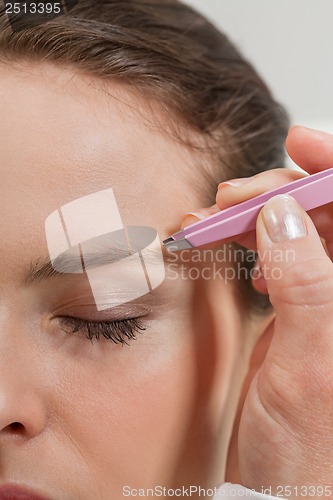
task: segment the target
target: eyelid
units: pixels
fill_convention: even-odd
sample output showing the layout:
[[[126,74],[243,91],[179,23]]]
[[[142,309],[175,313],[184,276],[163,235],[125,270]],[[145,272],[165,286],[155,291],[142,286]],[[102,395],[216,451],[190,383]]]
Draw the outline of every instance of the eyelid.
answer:
[[[90,340],[96,339],[98,341],[102,337],[107,340],[109,340],[115,344],[124,344],[129,345],[128,341],[137,339],[136,334],[139,333],[143,333],[147,328],[140,320],[140,318],[128,318],[124,320],[104,321],[89,321],[68,316],[63,317],[59,317],[62,325],[66,325],[72,331],[68,332],[64,327],[63,330],[67,333],[75,334],[81,331],[85,332],[84,336]]]
[[[54,311],[52,317],[73,317],[84,320],[93,322],[112,321],[119,321],[139,317],[144,317],[149,315],[152,311],[150,308],[141,306],[130,306],[129,304],[100,311],[97,311],[95,304],[89,303],[91,304],[85,304],[63,305],[55,310]]]

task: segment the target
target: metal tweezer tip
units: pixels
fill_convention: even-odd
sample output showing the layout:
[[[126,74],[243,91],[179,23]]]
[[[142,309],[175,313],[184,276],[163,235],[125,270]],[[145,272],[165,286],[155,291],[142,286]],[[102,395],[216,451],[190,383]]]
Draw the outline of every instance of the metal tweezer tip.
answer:
[[[171,237],[163,241],[163,244],[165,247],[170,253],[174,251],[186,249],[191,248],[193,248],[190,242],[189,242],[184,238],[178,239],[180,240],[175,240]]]

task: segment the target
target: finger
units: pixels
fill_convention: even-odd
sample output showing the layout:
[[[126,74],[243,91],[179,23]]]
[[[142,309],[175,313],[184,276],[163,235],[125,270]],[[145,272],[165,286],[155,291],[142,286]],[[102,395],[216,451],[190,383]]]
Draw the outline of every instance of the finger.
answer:
[[[219,207],[215,204],[210,207],[206,207],[194,210],[194,211],[189,212],[185,213],[184,217],[183,217],[181,225],[181,229],[204,218],[214,214],[220,211]]]
[[[324,170],[333,166],[333,136],[327,133],[298,126],[290,128],[286,143],[287,150],[293,161],[308,172],[313,173]],[[332,227],[333,215],[333,202],[324,206],[312,210],[308,212],[315,225],[321,237],[325,239],[328,252],[331,258],[333,257],[333,231]]]
[[[230,180],[219,184],[216,199],[216,204],[221,210],[228,207],[247,200],[265,192],[293,181],[306,176],[307,174],[300,171],[281,168],[265,171],[248,178]]]
[[[222,209],[236,204],[258,195],[264,192],[302,177],[306,176],[306,173],[280,168],[269,171],[266,171],[249,178],[235,179],[221,183],[216,198],[217,203],[210,207],[200,208],[186,214],[182,220],[181,229],[201,219],[217,213]],[[327,246],[330,252],[333,251],[333,232],[331,228],[333,217],[333,203],[313,210],[309,213],[317,227],[319,234],[327,240]],[[223,240],[226,243],[232,241],[236,241],[241,245],[252,250],[256,250],[256,238],[254,232],[249,232],[243,235],[240,235]],[[216,246],[220,243],[216,243],[209,246]]]
[[[319,234],[325,241],[325,244],[328,254],[332,260],[333,256],[333,202],[322,207],[315,208],[307,213],[311,218],[316,227]]]
[[[309,173],[313,173],[333,167],[333,135],[324,132],[298,126],[294,126],[289,131],[286,141],[287,152],[294,162]]]
[[[333,299],[333,264],[327,255],[320,238],[311,219],[295,200],[289,195],[279,195],[269,200],[259,214],[257,221],[257,234],[258,250],[270,300],[276,312],[275,333],[272,343],[273,352],[286,367],[295,364],[295,360],[308,358],[311,352],[321,353],[328,352],[333,353],[332,327]]]
[[[210,207],[200,208],[185,214],[182,221],[181,229],[202,219],[218,212],[223,209],[251,198],[266,191],[300,178],[306,176],[306,174],[298,171],[288,170],[283,168],[279,168],[261,173],[249,178],[234,179],[220,184],[216,199],[217,203]],[[247,248],[256,251],[256,238],[254,230],[250,232],[223,240],[224,243],[234,241]],[[210,244],[210,248],[221,244],[221,241],[214,244]]]
[[[266,295],[268,293],[266,280],[262,272],[261,263],[259,258],[258,256],[254,267],[252,273],[252,284],[255,289],[259,292]]]
[[[200,248],[214,248],[219,246],[223,243],[224,244],[231,242],[236,242],[249,249],[256,250],[256,240],[255,231],[250,231],[250,232],[240,235],[235,236],[228,238],[212,243],[205,245],[201,245]],[[182,219],[181,228],[182,229],[202,219],[220,211],[220,210],[216,204],[215,204],[210,207],[208,207],[197,209],[192,212],[187,212]]]

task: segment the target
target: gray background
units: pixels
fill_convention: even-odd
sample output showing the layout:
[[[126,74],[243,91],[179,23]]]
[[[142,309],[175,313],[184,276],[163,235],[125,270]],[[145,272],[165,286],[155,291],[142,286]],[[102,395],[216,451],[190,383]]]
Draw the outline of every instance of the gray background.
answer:
[[[274,95],[288,110],[293,124],[299,124],[328,131],[333,133],[333,0],[184,0],[189,4],[204,13],[227,34],[246,57],[250,60],[273,91]]]

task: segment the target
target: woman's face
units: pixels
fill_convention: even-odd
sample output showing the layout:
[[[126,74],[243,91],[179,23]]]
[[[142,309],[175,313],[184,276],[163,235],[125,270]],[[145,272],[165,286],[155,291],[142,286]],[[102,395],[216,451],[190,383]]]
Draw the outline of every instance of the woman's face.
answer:
[[[45,276],[36,269],[49,258],[45,234],[45,220],[49,214],[70,201],[112,187],[125,226],[146,225],[156,229],[161,240],[177,229],[184,211],[197,207],[198,201],[188,189],[188,177],[195,174],[190,153],[154,124],[159,112],[156,106],[144,106],[139,98],[118,84],[110,85],[111,97],[99,89],[95,80],[75,76],[72,72],[35,64],[13,68],[2,66],[0,73],[0,167],[1,171],[0,222],[0,431],[0,484],[17,483],[41,492],[55,500],[123,498],[123,487],[138,488],[196,483],[207,477],[205,466],[213,457],[214,424],[218,428],[224,394],[221,379],[216,390],[216,376],[222,375],[220,348],[208,318],[208,306],[200,284],[179,278],[173,279],[166,278],[158,288],[126,306],[131,315],[140,316],[146,329],[127,345],[115,344],[104,338],[91,342],[85,336],[84,328],[73,334],[62,319],[67,316],[93,321],[122,320],[111,310],[97,311],[84,275]],[[226,286],[224,301],[231,296]],[[230,307],[229,326],[224,339],[230,334]]]

